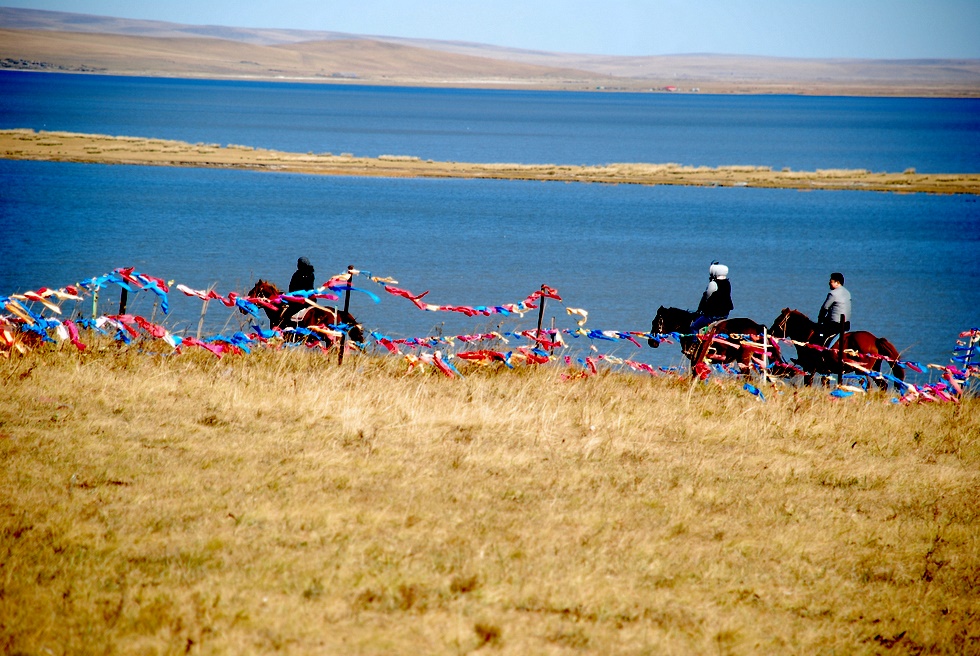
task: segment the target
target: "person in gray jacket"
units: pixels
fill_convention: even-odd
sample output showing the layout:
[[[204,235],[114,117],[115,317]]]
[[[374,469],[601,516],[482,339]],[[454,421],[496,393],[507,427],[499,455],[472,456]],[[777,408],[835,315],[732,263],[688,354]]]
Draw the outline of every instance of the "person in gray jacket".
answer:
[[[830,290],[818,314],[818,329],[821,336],[825,339],[831,336],[850,330],[850,322],[852,309],[850,292],[844,286],[844,275],[839,272],[835,272],[830,275],[829,284]]]

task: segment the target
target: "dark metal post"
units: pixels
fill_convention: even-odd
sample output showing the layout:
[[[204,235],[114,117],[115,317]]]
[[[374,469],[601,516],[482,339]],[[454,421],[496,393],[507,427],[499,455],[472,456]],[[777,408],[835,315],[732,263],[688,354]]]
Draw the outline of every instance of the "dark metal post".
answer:
[[[348,279],[347,288],[345,292],[344,311],[345,314],[349,313],[350,299],[350,288],[352,287],[354,266],[349,264],[348,269]],[[346,348],[346,343],[348,335],[348,331],[342,331],[338,360],[338,366],[342,365]]]
[[[121,290],[119,305],[119,314],[123,316],[126,312],[126,310],[128,299],[128,291],[123,287]]]
[[[542,294],[540,298],[538,321],[537,322],[537,330],[536,337],[540,340],[541,336],[543,316],[545,305],[545,298],[544,293],[545,289],[545,285],[542,284],[541,289]]]
[[[969,339],[969,345],[964,362],[963,370],[968,372],[972,360],[976,350],[975,341],[978,333],[976,329],[970,331]]]
[[[839,361],[838,385],[843,385],[844,365],[844,325],[846,320],[846,316],[842,314],[840,317],[840,330],[838,342],[838,351],[840,362]]]

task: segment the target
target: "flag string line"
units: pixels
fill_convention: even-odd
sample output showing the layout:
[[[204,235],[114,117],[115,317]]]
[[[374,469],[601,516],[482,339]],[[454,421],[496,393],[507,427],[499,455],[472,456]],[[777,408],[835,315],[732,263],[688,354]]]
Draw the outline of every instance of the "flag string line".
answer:
[[[164,314],[169,314],[169,294],[172,286],[186,296],[199,298],[206,303],[213,300],[261,320],[260,307],[276,309],[285,303],[316,303],[316,299],[339,300],[337,293],[362,292],[377,304],[381,299],[368,290],[354,286],[354,276],[363,276],[390,294],[407,299],[421,311],[458,312],[467,316],[516,315],[522,317],[546,298],[564,303],[556,289],[545,285],[517,303],[477,306],[433,304],[422,301],[429,291],[417,294],[397,286],[397,280],[354,269],[332,277],[317,289],[286,292],[272,298],[250,297],[231,292],[224,296],[210,289],[203,291],[135,271],[135,267],[126,267],[58,289],[44,288],[0,297],[0,306],[9,313],[0,317],[0,353],[7,356],[13,349],[23,353],[28,348],[15,329],[41,342],[54,342],[48,332],[84,351],[78,328],[94,330],[128,344],[144,335],[165,341],[176,353],[189,346],[202,347],[220,358],[226,352],[251,352],[252,347],[278,340],[285,344],[301,344],[282,341],[293,336],[317,338],[310,347],[326,349],[352,326],[341,324],[266,330],[253,323],[251,336],[239,331],[229,336],[219,334],[204,338],[177,335],[143,317],[129,314],[103,315],[87,319],[61,319],[43,316],[44,311],[61,314],[61,302],[83,301],[112,284],[128,292],[146,291],[154,294]],[[568,346],[564,337],[590,339],[590,351],[597,352],[594,341],[627,341],[640,348],[639,338],[667,343],[686,337],[705,338],[705,333],[657,333],[584,329],[589,314],[585,309],[565,307],[567,315],[579,317],[576,329],[501,331],[464,335],[395,338],[370,330],[366,334],[387,351],[405,356],[411,370],[429,364],[450,377],[462,376],[449,357],[486,364],[500,362],[513,369],[515,361],[539,365],[557,358],[569,365],[582,365],[581,375],[595,375],[597,361],[654,374],[675,372],[675,368],[656,367],[630,359],[600,354],[579,359],[566,355],[555,358],[553,350]],[[960,333],[949,365],[927,364],[846,350],[844,363],[870,378],[891,381],[903,389],[902,400],[957,400],[972,377],[980,378],[980,329],[974,328]],[[863,366],[854,358],[886,360],[921,373],[927,368],[940,371],[944,382],[917,386]],[[489,340],[508,345],[508,338],[529,339],[534,346],[522,345],[508,351],[481,349],[451,353],[448,358],[440,349],[430,353],[401,353],[400,346],[413,349],[434,349]],[[713,342],[760,351],[751,358],[752,367],[761,372],[763,346],[756,336],[733,334],[709,334]],[[826,347],[767,336],[774,346],[781,342],[820,351]],[[864,389],[841,382],[834,395],[845,396]],[[737,373],[722,364],[711,365],[718,372]],[[744,388],[764,400],[763,395],[750,385]]]

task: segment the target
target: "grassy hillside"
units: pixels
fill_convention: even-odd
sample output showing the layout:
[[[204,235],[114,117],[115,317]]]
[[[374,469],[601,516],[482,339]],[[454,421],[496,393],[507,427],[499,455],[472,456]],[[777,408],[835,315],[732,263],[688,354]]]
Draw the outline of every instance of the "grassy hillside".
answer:
[[[50,350],[0,360],[0,489],[0,645],[5,653],[463,653],[482,648],[485,653],[976,653],[980,648],[980,412],[976,398],[957,405],[896,406],[875,395],[835,401],[822,390],[768,389],[763,404],[737,383],[607,373],[585,379],[563,379],[564,368],[473,369],[460,381],[432,372],[407,372],[403,360],[353,355],[339,368],[334,357],[294,349],[216,358],[199,350],[168,358],[106,343],[83,352]]]
[[[0,57],[8,67],[139,75],[183,75],[199,77],[294,78],[364,80],[395,80],[433,83],[467,80],[481,82],[534,79],[542,82],[566,79],[601,78],[584,72],[440,52],[409,46],[361,39],[324,41],[277,45],[259,45],[206,37],[154,37],[108,34],[0,29]]]
[[[0,67],[139,75],[273,79],[282,78],[375,84],[587,90],[662,91],[721,93],[774,93],[834,95],[980,96],[980,59],[889,60],[780,58],[723,54],[685,54],[654,56],[611,56],[530,50],[467,42],[365,35],[319,30],[299,30],[182,24],[60,12],[0,7]]]

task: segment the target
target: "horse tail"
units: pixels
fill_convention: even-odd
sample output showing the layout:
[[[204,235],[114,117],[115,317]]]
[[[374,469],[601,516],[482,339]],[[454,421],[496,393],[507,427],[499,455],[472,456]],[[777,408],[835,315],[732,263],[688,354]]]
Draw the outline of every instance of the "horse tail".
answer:
[[[364,333],[362,327],[350,313],[342,310],[337,310],[337,316],[338,322],[348,325],[348,338],[357,343],[364,343]]]
[[[882,337],[876,339],[876,346],[879,354],[886,356],[889,360],[893,376],[899,380],[904,382],[904,378],[905,374],[904,369],[899,363],[900,354],[894,345],[886,339]]]

